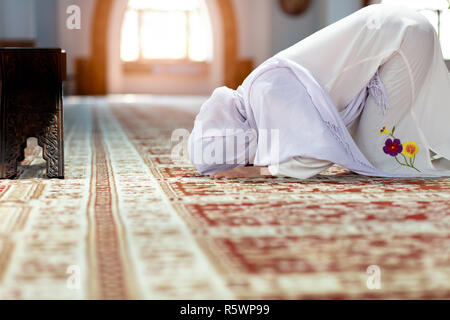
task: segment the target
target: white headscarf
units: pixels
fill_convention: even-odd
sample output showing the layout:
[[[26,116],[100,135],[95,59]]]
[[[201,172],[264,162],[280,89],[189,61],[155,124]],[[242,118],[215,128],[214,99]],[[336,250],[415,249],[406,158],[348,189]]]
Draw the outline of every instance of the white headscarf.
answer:
[[[232,90],[226,87],[220,87],[215,90],[212,95],[202,106],[200,111],[195,120],[195,125],[189,140],[189,152],[191,160],[201,174],[211,174],[220,171],[232,169],[239,166],[243,166],[252,161],[257,148],[256,139],[256,134],[249,124],[246,117],[242,99],[237,91]]]

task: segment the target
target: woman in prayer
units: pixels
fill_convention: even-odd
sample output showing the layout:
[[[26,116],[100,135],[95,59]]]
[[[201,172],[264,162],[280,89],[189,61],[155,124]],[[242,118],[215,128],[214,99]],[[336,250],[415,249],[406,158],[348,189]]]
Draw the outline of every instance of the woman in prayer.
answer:
[[[196,118],[194,128],[189,138],[188,149],[191,160],[200,173],[215,178],[251,178],[265,176],[283,176],[305,179],[313,176],[336,164],[362,175],[385,177],[435,177],[450,176],[450,74],[445,64],[437,34],[426,18],[413,10],[404,7],[380,4],[368,6],[317,32],[264,62],[251,73],[237,90],[221,87],[215,90],[210,98],[205,102]]]

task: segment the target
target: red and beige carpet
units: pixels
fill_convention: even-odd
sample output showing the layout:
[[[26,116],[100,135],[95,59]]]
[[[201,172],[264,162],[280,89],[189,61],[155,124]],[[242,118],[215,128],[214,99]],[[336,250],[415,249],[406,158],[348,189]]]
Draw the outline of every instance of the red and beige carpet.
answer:
[[[30,144],[25,163],[17,180],[0,180],[0,299],[255,299],[450,298],[450,179],[409,179],[403,180],[372,178],[357,175],[335,166],[322,175],[303,181],[293,179],[215,180],[199,176],[188,162],[171,160],[172,147],[178,142],[170,142],[173,130],[179,128],[192,129],[193,114],[178,108],[141,103],[118,103],[91,99],[74,101],[65,104],[65,144],[66,176],[64,180],[42,179],[43,167],[37,148]],[[381,289],[368,289],[368,266],[378,266]]]

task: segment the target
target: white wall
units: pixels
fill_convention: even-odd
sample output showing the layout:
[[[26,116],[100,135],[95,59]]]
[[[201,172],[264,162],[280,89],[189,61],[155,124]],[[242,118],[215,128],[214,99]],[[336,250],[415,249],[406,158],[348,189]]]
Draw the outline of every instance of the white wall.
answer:
[[[304,13],[298,16],[293,17],[283,13],[277,1],[272,1],[272,41],[271,52],[274,54],[296,43],[319,29],[320,8],[319,1],[316,0],[311,2],[309,9]]]
[[[247,0],[249,8],[249,13],[245,16],[239,16],[238,23],[241,28],[249,29],[250,31],[249,35],[245,38],[241,33],[240,42],[243,43],[248,43],[249,51],[244,51],[240,47],[240,53],[242,57],[248,58],[252,58],[257,66],[272,55],[272,14],[273,0]]]
[[[57,4],[58,0],[35,0],[35,34],[38,47],[58,47],[59,43],[58,38],[58,19]]]
[[[324,27],[354,12],[361,8],[361,0],[311,0],[310,6],[306,12],[297,16],[289,16],[282,12],[278,0],[234,0],[234,4],[238,13],[238,23],[242,31],[240,35],[240,40],[241,46],[239,51],[242,57],[254,59],[256,66],[268,58],[292,45]]]
[[[36,35],[35,28],[35,0],[0,0],[0,38],[29,39],[34,39]]]
[[[343,0],[338,1],[334,0],[320,0],[320,2],[325,3],[325,7],[324,11],[326,14],[326,20],[322,22],[326,24],[322,26],[324,27],[327,25],[331,24],[356,11],[360,9],[362,1],[360,0],[349,0],[341,1]]]

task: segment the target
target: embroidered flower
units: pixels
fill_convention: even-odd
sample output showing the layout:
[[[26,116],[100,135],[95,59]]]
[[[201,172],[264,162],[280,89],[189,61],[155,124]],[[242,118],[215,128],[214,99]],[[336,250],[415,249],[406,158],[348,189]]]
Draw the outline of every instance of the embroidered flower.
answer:
[[[383,151],[395,159],[399,165],[409,167],[419,172],[421,171],[414,166],[416,154],[418,153],[419,149],[416,142],[412,141],[406,142],[403,145],[400,140],[394,136],[395,125],[390,132],[385,125],[379,130],[380,134],[387,134],[394,139],[389,138],[385,141],[385,145],[383,147]],[[399,160],[399,155],[403,158]]]
[[[383,134],[390,134],[390,131],[386,128],[388,127],[384,126],[380,129],[380,135]]]
[[[403,149],[402,154],[405,156],[409,156],[407,157],[412,158],[418,153],[419,149],[415,141],[410,141],[408,142],[403,143]]]
[[[400,140],[398,139],[391,140],[390,138],[385,141],[385,146],[383,147],[383,151],[393,157],[395,157],[400,153],[402,152],[403,148],[403,147]]]

